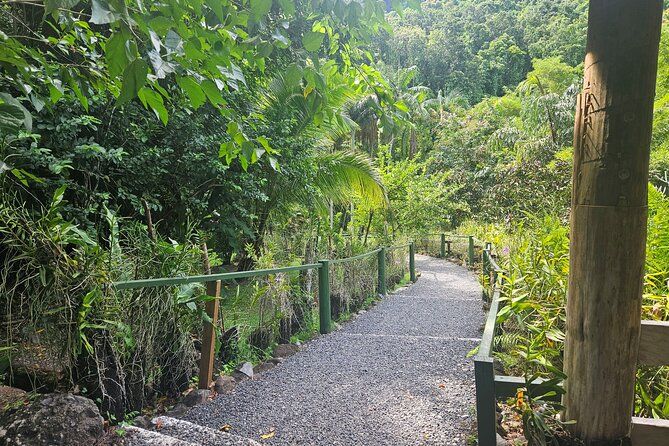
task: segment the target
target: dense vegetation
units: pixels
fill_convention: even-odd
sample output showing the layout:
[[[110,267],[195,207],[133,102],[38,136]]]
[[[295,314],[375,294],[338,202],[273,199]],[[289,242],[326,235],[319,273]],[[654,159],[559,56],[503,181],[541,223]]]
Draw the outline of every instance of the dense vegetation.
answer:
[[[375,246],[439,231],[458,229],[494,241],[508,275],[499,358],[509,371],[560,376],[568,261],[567,224],[570,188],[574,103],[582,72],[587,10],[586,0],[428,0],[416,5],[403,2],[266,0],[237,1],[171,0],[159,4],[129,0],[52,0],[40,3],[17,1],[0,6],[0,237],[2,337],[0,376],[13,381],[26,352],[46,350],[69,374],[64,386],[83,388],[117,419],[162,395],[182,392],[193,377],[206,297],[201,287],[177,287],[118,292],[108,287],[110,281],[202,273],[204,255],[215,269],[228,270],[306,263],[357,254]],[[226,369],[243,359],[258,360],[272,344],[313,334],[315,277],[296,273],[231,284],[223,290],[220,369]],[[669,31],[663,31],[653,144],[645,318],[669,319],[668,185],[669,149]],[[362,260],[333,272],[333,294],[338,318],[369,303],[374,265]],[[669,417],[669,373],[663,369],[639,371],[637,412],[645,416]],[[405,279],[400,257],[394,257],[393,284]],[[528,349],[538,353],[539,360],[528,361]]]

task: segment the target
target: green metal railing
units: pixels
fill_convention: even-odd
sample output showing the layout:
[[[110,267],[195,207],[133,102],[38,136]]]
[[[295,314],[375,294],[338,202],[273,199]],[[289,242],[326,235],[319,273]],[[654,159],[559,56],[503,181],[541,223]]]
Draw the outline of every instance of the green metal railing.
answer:
[[[225,281],[291,272],[318,270],[318,298],[319,330],[320,334],[326,334],[332,331],[332,324],[330,282],[330,274],[331,266],[363,259],[376,255],[378,264],[377,290],[380,295],[387,295],[386,267],[386,252],[402,248],[409,250],[409,264],[410,278],[412,282],[416,282],[415,259],[415,251],[414,242],[408,244],[388,247],[381,247],[362,254],[346,258],[331,260],[327,259],[321,260],[317,263],[275,268],[191,276],[156,278],[119,281],[111,283],[111,287],[116,290],[126,290],[155,287],[174,286],[196,283],[201,283],[205,284],[208,296],[213,297],[206,305],[206,313],[211,321],[205,322],[202,344],[202,354],[200,362],[200,389],[206,389],[210,387],[214,369],[215,331],[219,309],[221,282]]]
[[[476,250],[483,250],[483,245],[484,243],[472,235],[453,234],[444,232],[445,233],[437,233],[423,234],[416,237],[417,240],[421,240],[423,243],[424,250],[442,258],[450,257],[454,252],[453,245],[458,240],[463,240],[466,244],[465,252],[461,253],[466,256],[467,265],[470,267],[474,267],[476,259]],[[439,245],[438,254],[434,251],[430,252],[428,242],[430,237],[439,237]]]
[[[516,376],[496,375],[494,371],[493,344],[498,330],[497,317],[502,305],[501,294],[504,283],[504,270],[498,265],[492,252],[492,243],[485,243],[481,257],[484,282],[483,299],[490,305],[478,351],[474,359],[476,399],[478,439],[478,446],[497,446],[497,425],[496,408],[497,400],[515,396],[519,388],[526,388],[532,393],[546,381],[540,378],[529,383],[522,377]],[[669,344],[669,322],[647,321],[641,320],[641,326],[638,365],[659,366],[669,365],[669,349],[661,346],[658,350],[658,345],[665,346]],[[669,444],[669,421],[632,417],[631,446],[662,445]],[[558,402],[561,396],[557,394],[553,398]],[[474,242],[481,242],[474,238]]]
[[[489,310],[479,348],[474,360],[478,438],[479,446],[493,446],[497,445],[496,420],[496,403],[495,384],[494,361],[492,355],[493,342],[496,329],[496,321],[500,303],[501,288],[503,284],[503,271],[496,262],[492,254],[492,244],[486,243],[482,255],[482,263],[484,282],[488,284],[489,288],[483,290],[483,299],[490,304]]]

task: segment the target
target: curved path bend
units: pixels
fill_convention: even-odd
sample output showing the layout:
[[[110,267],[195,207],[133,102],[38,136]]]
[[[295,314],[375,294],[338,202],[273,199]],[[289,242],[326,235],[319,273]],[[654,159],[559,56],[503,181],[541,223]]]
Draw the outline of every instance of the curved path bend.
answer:
[[[465,268],[446,261],[416,255],[416,266],[421,275],[416,283],[388,296],[368,311],[360,314],[336,331],[308,342],[302,350],[274,368],[238,384],[232,392],[194,408],[185,416],[187,420],[216,429],[228,423],[232,433],[259,441],[261,435],[273,431],[274,436],[261,442],[274,445],[359,445],[363,446],[442,445],[465,445],[474,419],[474,384],[473,361],[465,356],[478,343],[484,315],[481,303],[481,290],[474,274]]]

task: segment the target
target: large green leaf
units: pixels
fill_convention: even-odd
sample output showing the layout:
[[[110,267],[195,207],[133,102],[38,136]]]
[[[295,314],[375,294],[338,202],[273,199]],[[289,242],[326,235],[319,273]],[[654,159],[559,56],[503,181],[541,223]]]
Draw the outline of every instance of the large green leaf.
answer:
[[[205,93],[201,87],[193,78],[189,77],[180,77],[177,81],[182,90],[185,92],[189,99],[192,106],[196,109],[203,105],[207,99]]]
[[[292,0],[278,0],[279,4],[283,10],[287,15],[293,15],[295,12],[295,2]]]
[[[138,91],[143,87],[146,82],[149,66],[143,59],[136,59],[126,67],[123,76],[123,84],[117,102],[120,105],[127,103],[137,96]]]
[[[112,78],[115,77],[123,72],[130,61],[126,45],[129,43],[129,36],[127,32],[122,31],[113,34],[111,38],[107,42],[105,46],[105,56],[108,66],[109,74]]]
[[[307,51],[314,52],[318,50],[321,46],[323,42],[325,35],[322,33],[310,31],[305,33],[302,39],[303,46]]]
[[[272,0],[250,0],[251,10],[254,16],[259,18],[263,16],[268,14],[271,8],[272,4]]]
[[[44,0],[45,16],[60,9],[70,9],[74,6],[80,2],[80,0]]]
[[[301,67],[294,63],[289,65],[286,71],[285,76],[285,80],[287,85],[292,87],[297,86],[302,79],[303,75],[303,71]]]
[[[218,105],[225,104],[225,100],[223,98],[220,91],[214,82],[206,80],[201,83],[201,87],[204,92],[212,105],[216,106]]]
[[[167,124],[168,118],[168,113],[164,103],[163,97],[155,91],[147,87],[144,87],[139,90],[138,95],[139,98],[145,107],[152,109],[157,117],[164,123],[162,124]]]
[[[0,132],[7,134],[15,133],[23,127],[28,130],[32,130],[32,117],[25,107],[16,99],[6,93],[0,93]]]
[[[90,22],[98,25],[112,23],[117,20],[117,16],[111,9],[108,1],[102,0],[92,0],[92,9]]]

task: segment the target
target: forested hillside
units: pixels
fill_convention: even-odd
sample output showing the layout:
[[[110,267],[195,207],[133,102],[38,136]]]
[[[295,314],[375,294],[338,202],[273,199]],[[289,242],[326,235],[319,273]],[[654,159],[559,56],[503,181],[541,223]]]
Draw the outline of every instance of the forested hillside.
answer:
[[[473,105],[486,96],[498,96],[504,94],[506,88],[513,88],[524,79],[531,66],[532,60],[558,57],[573,67],[583,62],[587,21],[587,1],[577,0],[542,1],[500,0],[466,1],[422,1],[420,11],[407,11],[402,18],[394,13],[388,18],[393,27],[392,37],[385,34],[376,39],[381,59],[391,67],[403,67],[416,66],[420,72],[417,81],[435,92],[441,91],[443,95],[457,94]]]
[[[18,385],[32,354],[47,355],[58,365],[59,381],[39,383],[43,389],[82,387],[115,421],[185,390],[192,381],[206,299],[202,287],[178,286],[136,291],[113,291],[109,282],[143,278],[202,274],[204,258],[217,272],[274,267],[354,255],[374,247],[445,231],[472,233],[496,243],[500,260],[509,271],[505,294],[515,297],[502,315],[506,334],[497,354],[506,368],[549,377],[561,369],[568,260],[568,230],[575,100],[582,78],[587,19],[587,0],[429,0],[421,2],[252,0],[228,1],[53,0],[41,2],[19,0],[0,4],[0,341],[0,379]],[[303,273],[233,284],[223,292],[222,312],[227,336],[220,339],[219,369],[228,372],[242,360],[259,361],[275,343],[307,338],[314,333],[314,278]],[[662,36],[653,140],[645,318],[669,320],[669,179],[669,29]],[[640,415],[669,418],[669,369],[640,370],[636,410]],[[361,284],[370,266],[362,262],[342,272],[341,315],[368,304],[372,293]],[[522,359],[529,345],[541,356],[536,362]],[[534,410],[520,399],[519,413]],[[399,283],[406,278],[403,269],[395,272]],[[557,413],[549,404],[543,417]]]

